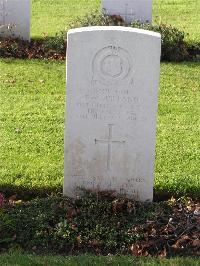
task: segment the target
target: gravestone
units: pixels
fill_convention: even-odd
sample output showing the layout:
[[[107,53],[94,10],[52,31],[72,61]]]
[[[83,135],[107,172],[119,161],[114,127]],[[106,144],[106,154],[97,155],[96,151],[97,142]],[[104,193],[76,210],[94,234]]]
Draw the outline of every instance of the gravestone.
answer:
[[[70,30],[68,34],[67,67],[67,94],[65,140],[65,169],[64,194],[73,197],[80,193],[81,188],[98,191],[109,190],[140,201],[152,200],[153,194],[153,179],[156,137],[156,125],[157,99],[159,78],[161,41],[159,33],[125,27],[90,27]]]
[[[30,0],[0,0],[0,37],[8,37],[19,38],[30,41]]]
[[[102,7],[105,13],[111,15],[119,15],[128,23],[129,23],[136,20],[144,23],[145,22],[151,22],[152,18],[152,0],[102,0]]]

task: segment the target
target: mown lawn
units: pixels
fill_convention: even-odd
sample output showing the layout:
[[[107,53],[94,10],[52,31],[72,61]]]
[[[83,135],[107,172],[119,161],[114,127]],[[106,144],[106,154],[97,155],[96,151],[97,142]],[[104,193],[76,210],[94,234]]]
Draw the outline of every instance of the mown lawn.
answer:
[[[32,37],[40,37],[44,35],[54,36],[56,32],[63,30],[68,26],[70,22],[75,20],[78,17],[83,16],[100,7],[100,0],[32,0],[32,18],[31,25],[32,23],[31,31]],[[161,23],[159,22],[170,24],[176,26],[189,34],[189,39],[195,39],[200,40],[200,34],[199,36],[200,28],[200,0],[153,0],[153,19],[154,23]]]
[[[65,63],[56,61],[1,59],[0,66],[0,187],[14,187],[23,186],[31,189],[62,186],[63,180],[64,156],[64,145],[63,141],[64,129],[65,81]],[[200,194],[200,149],[200,140],[199,136],[200,128],[199,112],[200,88],[199,63],[161,63],[161,80],[160,85],[155,174],[155,190],[194,196]],[[32,27],[31,31],[32,37],[41,37],[45,35],[54,36],[56,32],[65,29],[74,19],[100,7],[100,0],[32,0]],[[199,259],[193,258],[156,259],[142,258],[136,258],[128,256],[120,257],[111,256],[103,257],[85,255],[76,257],[42,256],[27,255],[17,251],[0,255],[0,265],[106,265],[181,265],[199,265]],[[189,33],[188,39],[200,40],[200,0],[154,0],[153,13],[153,21],[157,23],[161,22],[173,25]]]
[[[199,258],[184,258],[162,259],[138,258],[130,256],[109,256],[105,257],[97,256],[92,256],[88,255],[73,257],[48,256],[37,256],[25,254],[18,252],[13,253],[8,253],[0,255],[0,261],[2,266],[9,266],[13,265],[27,266],[29,265],[40,266],[46,265],[51,266],[65,266],[63,265],[72,266],[79,266],[77,265],[86,266],[94,266],[107,265],[112,266],[110,265],[127,266],[157,266],[181,266],[185,265],[190,266],[199,266]]]
[[[0,183],[30,186],[51,186],[61,184],[63,176],[63,163],[64,105],[65,83],[65,62],[34,61],[14,60],[1,60],[0,67],[1,71],[0,88],[1,123],[0,160],[0,174],[1,178]]]
[[[33,60],[0,60],[0,67],[1,71],[0,78],[0,151],[0,186],[18,186],[22,185],[29,188],[38,187],[42,188],[49,187],[62,186],[63,178],[63,147],[64,119],[65,91],[65,62],[60,62]],[[200,99],[199,88],[200,80],[198,63],[183,63],[179,64],[161,63],[161,76],[159,100],[159,106],[155,176],[155,190],[169,191],[175,193],[195,195],[200,192],[199,170],[200,160],[199,147],[200,143],[199,136],[199,105]]]
[[[100,5],[100,0],[32,0],[32,20],[31,35],[34,37],[40,37],[46,35],[50,36],[54,36],[58,32],[65,29],[69,24],[71,22],[78,17],[84,16],[93,10],[96,10]]]
[[[156,24],[161,22],[166,24],[170,24],[177,27],[182,30],[189,34],[188,39],[193,40],[199,40],[200,42],[200,34],[199,36],[200,28],[200,1],[198,0],[153,0],[153,20]]]

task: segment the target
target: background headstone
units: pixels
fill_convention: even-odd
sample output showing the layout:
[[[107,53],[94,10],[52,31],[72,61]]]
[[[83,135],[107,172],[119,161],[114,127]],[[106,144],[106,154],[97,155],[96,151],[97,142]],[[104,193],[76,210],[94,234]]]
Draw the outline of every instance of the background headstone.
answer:
[[[68,34],[67,69],[67,99],[65,139],[65,169],[64,194],[72,197],[79,193],[78,189],[83,188],[95,190],[112,190],[118,193],[143,201],[153,199],[153,180],[156,134],[157,95],[159,79],[161,39],[159,33],[125,27],[90,27],[70,30]]]
[[[30,0],[0,0],[0,37],[9,37],[20,38],[26,40],[30,40]]]
[[[128,23],[129,23],[136,20],[142,22],[151,22],[152,18],[152,0],[102,0],[102,9],[103,7],[105,13],[111,15],[119,15]]]

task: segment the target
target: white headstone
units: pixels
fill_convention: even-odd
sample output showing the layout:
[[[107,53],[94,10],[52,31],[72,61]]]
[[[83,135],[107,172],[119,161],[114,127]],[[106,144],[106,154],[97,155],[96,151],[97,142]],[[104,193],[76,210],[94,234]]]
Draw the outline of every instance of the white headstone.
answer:
[[[144,23],[145,22],[151,22],[152,18],[152,0],[102,0],[102,7],[104,10],[106,14],[113,15],[119,15],[128,23],[129,23],[136,20]]]
[[[26,40],[30,40],[30,0],[0,0],[0,37],[9,37],[20,38]]]
[[[65,138],[65,169],[64,194],[73,197],[79,193],[79,188],[83,188],[95,190],[111,190],[116,192],[141,201],[152,200],[153,194],[153,179],[156,137],[156,125],[157,99],[159,79],[161,39],[159,33],[125,27],[90,27],[70,30],[68,34],[67,69],[67,100]]]

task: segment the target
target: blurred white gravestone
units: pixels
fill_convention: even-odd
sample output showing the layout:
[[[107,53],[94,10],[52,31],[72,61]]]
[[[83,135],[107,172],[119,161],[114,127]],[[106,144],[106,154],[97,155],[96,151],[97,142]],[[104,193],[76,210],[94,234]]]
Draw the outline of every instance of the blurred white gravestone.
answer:
[[[80,193],[80,188],[96,190],[110,190],[141,201],[152,200],[153,196],[153,178],[155,154],[157,99],[159,79],[161,39],[159,33],[125,27],[90,27],[70,30],[68,34],[67,67],[67,94],[65,140],[65,169],[64,194],[73,197]]]
[[[151,22],[152,20],[152,0],[102,0],[102,7],[105,13],[111,15],[119,15],[128,23],[129,23],[136,20],[144,23],[145,22]]]
[[[30,41],[30,0],[0,0],[0,37],[8,37],[19,38]]]

